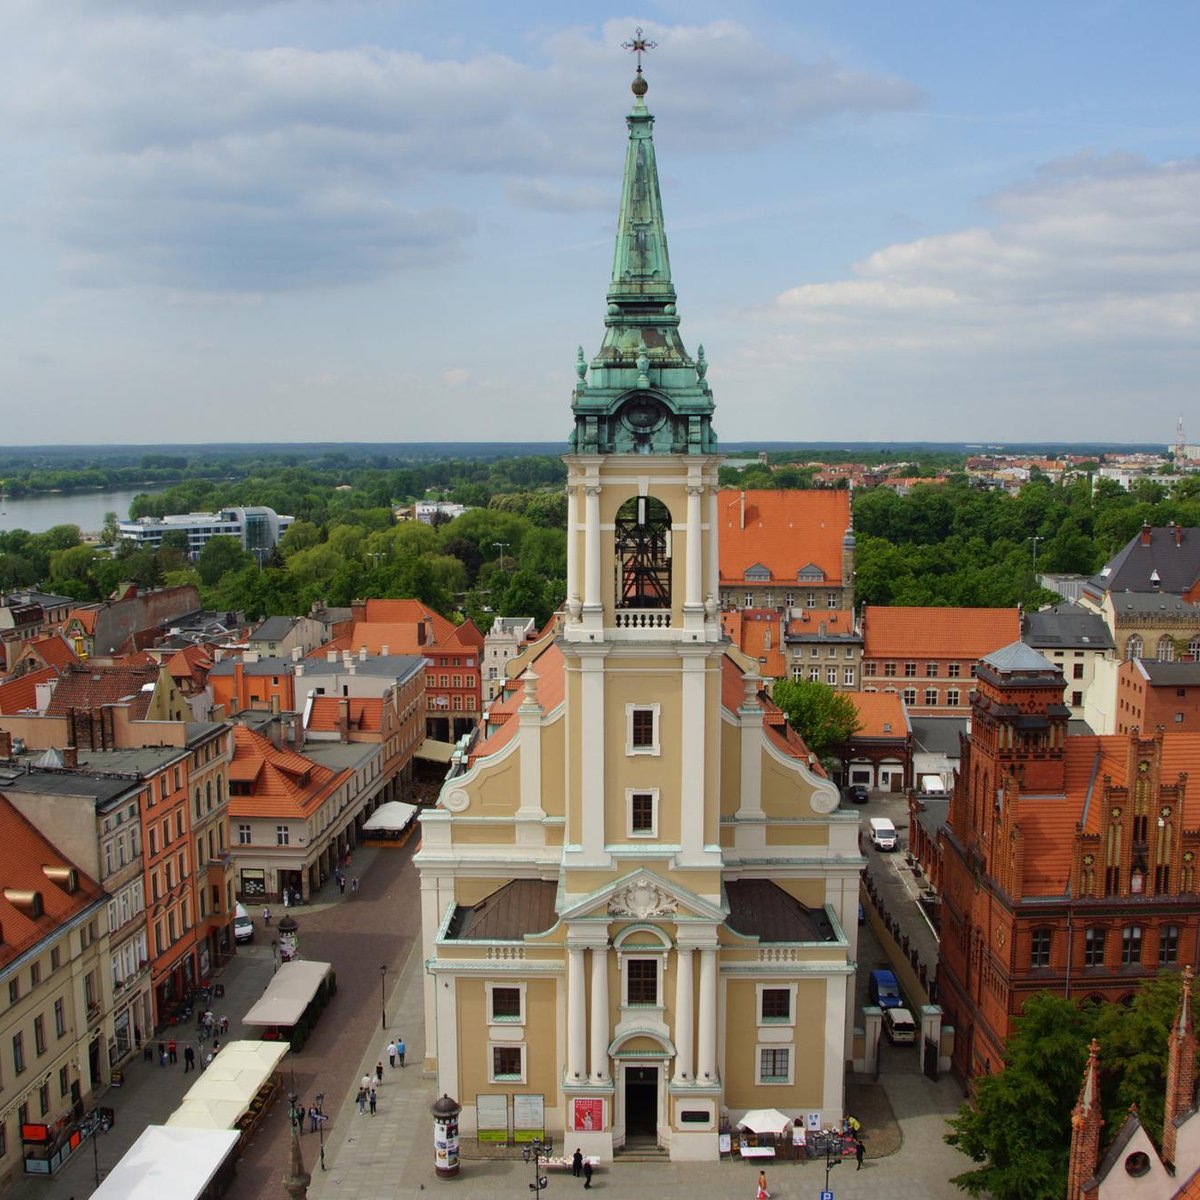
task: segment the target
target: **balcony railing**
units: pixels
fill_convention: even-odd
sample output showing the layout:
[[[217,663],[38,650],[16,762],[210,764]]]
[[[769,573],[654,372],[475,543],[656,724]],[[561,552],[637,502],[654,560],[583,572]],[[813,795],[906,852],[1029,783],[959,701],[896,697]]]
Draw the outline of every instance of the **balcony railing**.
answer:
[[[623,629],[666,629],[671,627],[671,614],[669,610],[659,609],[617,609],[614,614],[615,627]]]

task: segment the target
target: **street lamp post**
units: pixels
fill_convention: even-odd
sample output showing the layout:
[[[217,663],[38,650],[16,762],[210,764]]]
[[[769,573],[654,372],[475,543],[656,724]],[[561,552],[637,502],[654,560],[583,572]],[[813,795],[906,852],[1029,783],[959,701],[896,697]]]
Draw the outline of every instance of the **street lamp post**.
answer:
[[[323,1092],[317,1092],[315,1098],[315,1102],[318,1116],[316,1124],[319,1136],[320,1158],[320,1165],[322,1171],[326,1170],[323,1141],[323,1130],[325,1118],[323,1111],[323,1107],[325,1096]]]
[[[1038,545],[1040,541],[1045,540],[1044,536],[1034,535],[1028,539],[1032,544],[1032,562],[1033,570],[1036,576]]]
[[[504,551],[509,547],[510,543],[496,541],[491,544],[500,550],[500,567],[503,573],[505,571],[505,558]]]
[[[102,1114],[98,1109],[94,1109],[80,1125],[80,1131],[91,1138],[93,1149],[95,1187],[99,1188],[101,1181],[98,1153],[98,1136],[109,1131],[111,1126],[107,1116]]]
[[[825,1191],[829,1192],[829,1181],[830,1171],[842,1162],[841,1151],[841,1138],[835,1133],[830,1136],[826,1146],[825,1183]]]
[[[522,1150],[523,1159],[528,1163],[532,1161],[534,1169],[534,1180],[528,1185],[530,1191],[534,1193],[536,1200],[540,1200],[540,1192],[548,1186],[548,1178],[540,1173],[540,1157],[544,1148],[540,1139],[535,1139],[530,1143],[525,1145]]]
[[[385,980],[387,969],[385,965],[381,965],[379,969],[381,986],[381,1029],[386,1029],[386,1009],[385,986]]]

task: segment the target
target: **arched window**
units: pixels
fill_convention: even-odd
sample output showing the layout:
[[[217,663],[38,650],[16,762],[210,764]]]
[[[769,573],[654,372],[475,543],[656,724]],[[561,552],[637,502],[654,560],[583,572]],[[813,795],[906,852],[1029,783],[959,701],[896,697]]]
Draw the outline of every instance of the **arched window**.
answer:
[[[1164,635],[1158,640],[1156,656],[1159,661],[1170,662],[1174,660],[1175,654],[1175,648],[1174,643],[1169,636]]]
[[[1200,660],[1200,634],[1196,634],[1189,639],[1187,647],[1187,653],[1189,661],[1195,662]]]
[[[1143,642],[1141,637],[1136,634],[1131,634],[1126,642],[1125,653],[1125,659],[1130,660],[1142,657],[1143,651]]]
[[[652,497],[640,496],[628,499],[618,510],[615,526],[615,545],[618,575],[616,604],[618,608],[647,609],[669,609],[671,605],[671,519],[669,510],[662,502]]]
[[[206,810],[211,812],[213,805],[213,785],[211,780],[206,782]]]

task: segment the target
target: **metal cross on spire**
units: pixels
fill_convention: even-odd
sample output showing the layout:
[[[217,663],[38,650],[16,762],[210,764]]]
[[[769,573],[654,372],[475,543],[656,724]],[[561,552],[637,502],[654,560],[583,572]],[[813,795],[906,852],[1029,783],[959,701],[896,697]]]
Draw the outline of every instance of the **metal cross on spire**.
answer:
[[[641,56],[643,52],[647,52],[657,47],[657,43],[645,38],[641,27],[637,27],[635,31],[634,39],[622,43],[622,47],[637,54],[637,70],[640,75],[642,71]]]

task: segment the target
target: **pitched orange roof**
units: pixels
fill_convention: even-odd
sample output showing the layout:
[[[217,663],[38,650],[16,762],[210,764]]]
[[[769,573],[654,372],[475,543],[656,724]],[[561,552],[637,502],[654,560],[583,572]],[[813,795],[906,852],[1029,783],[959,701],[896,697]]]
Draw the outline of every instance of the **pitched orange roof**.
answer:
[[[38,892],[41,898],[42,914],[35,918],[28,907],[12,902],[0,890],[0,928],[4,931],[0,945],[0,967],[6,966],[66,922],[84,911],[102,896],[102,890],[94,880],[76,868],[75,891],[69,892],[47,875],[44,868],[74,868],[74,864],[62,854],[4,797],[0,795],[0,877],[4,882],[4,889],[13,892]]]
[[[773,679],[783,678],[787,672],[786,660],[782,644],[781,621],[779,613],[768,609],[746,609],[722,613],[723,626],[726,633],[744,654],[758,661],[760,673],[766,678]]]
[[[0,715],[14,715],[24,711],[36,709],[37,699],[37,685],[57,679],[57,673],[54,668],[48,667],[25,674],[0,686]]]
[[[841,583],[841,545],[851,521],[848,489],[814,489],[810,490],[721,490],[718,494],[719,566],[722,585],[743,581],[746,569],[759,565],[769,570],[773,581],[795,583],[800,570],[811,563],[823,570],[826,583]]]
[[[889,692],[859,693],[849,692],[845,693],[856,707],[862,726],[855,734],[855,738],[904,738],[909,734],[910,728],[904,703],[899,694]]]
[[[78,664],[80,660],[62,636],[57,633],[28,643],[27,649],[34,650],[45,664],[60,670],[68,666]]]
[[[356,630],[363,624],[384,623],[394,625],[409,625],[414,626],[427,619],[433,624],[434,644],[443,644],[454,639],[456,625],[417,599],[371,599],[366,602],[364,620],[356,623]]]
[[[240,725],[234,727],[234,758],[230,765],[229,776],[231,783],[249,784],[250,794],[234,794],[231,787],[230,815],[238,817],[288,817],[307,819],[353,772],[349,769],[337,772],[296,752],[278,748],[267,738]]]
[[[953,659],[971,662],[1018,640],[1020,636],[1019,610],[1015,608],[894,607],[869,605],[863,609],[864,658]]]
[[[153,665],[140,667],[87,665],[72,667],[61,675],[47,710],[47,716],[66,716],[71,709],[94,709],[117,703],[130,703],[134,719],[141,719],[148,709],[157,680],[159,668]]]
[[[502,696],[489,706],[488,715],[490,732],[471,750],[471,761],[494,753],[511,740],[520,724],[514,717],[524,700],[524,685],[518,676],[505,690]],[[546,639],[539,648],[535,645],[530,648],[534,651],[526,666],[538,676],[537,699],[545,715],[562,705],[565,694],[565,661],[560,648],[552,639]]]
[[[827,634],[836,634],[845,635],[855,632],[854,614],[851,610],[814,608],[803,610],[800,616],[788,621],[787,632],[794,635],[817,635],[823,623]]]
[[[384,701],[380,698],[369,698],[351,697],[346,699],[349,730],[378,732],[382,730]],[[338,731],[342,698],[335,696],[314,696],[308,714],[306,729],[316,732],[334,732]]]
[[[96,621],[100,606],[90,606],[85,608],[72,609],[68,614],[67,621],[77,620],[86,634],[90,636],[94,634]]]

